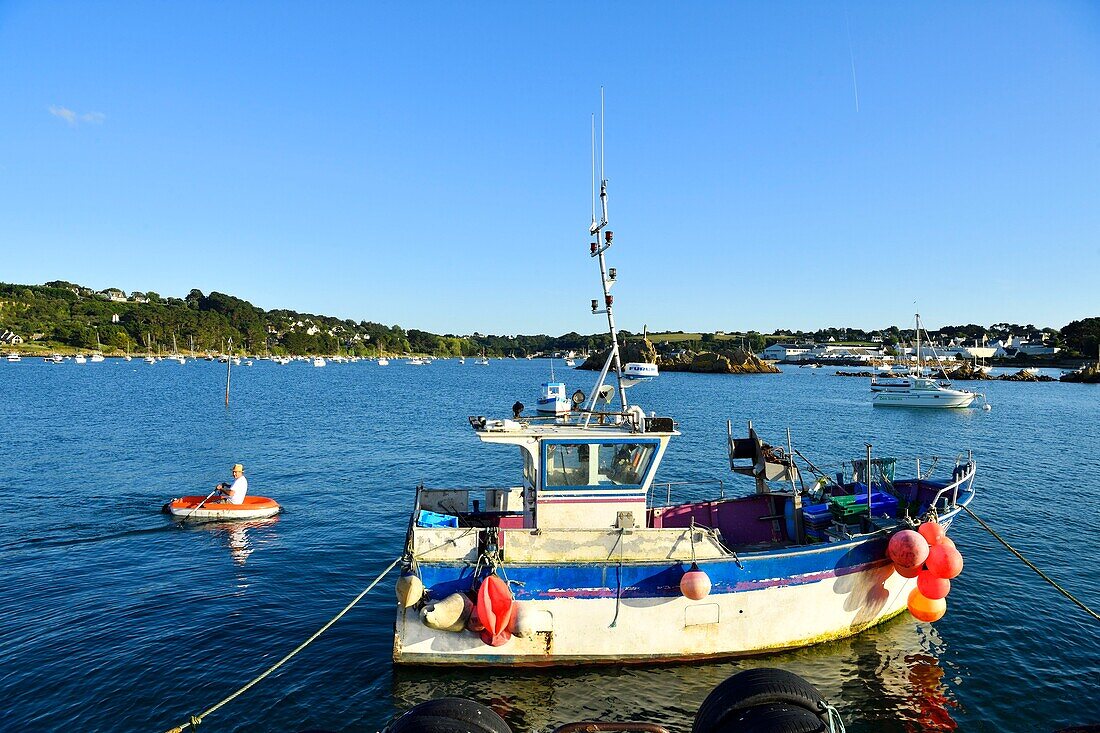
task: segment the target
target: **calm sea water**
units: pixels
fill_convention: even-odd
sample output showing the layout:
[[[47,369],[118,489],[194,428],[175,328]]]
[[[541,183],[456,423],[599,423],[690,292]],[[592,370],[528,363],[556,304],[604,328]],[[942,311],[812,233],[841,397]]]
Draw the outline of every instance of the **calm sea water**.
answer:
[[[6,730],[164,730],[209,707],[263,670],[328,620],[400,553],[414,486],[505,485],[518,479],[514,451],[481,445],[467,427],[467,414],[506,415],[516,398],[531,405],[550,365],[545,361],[493,361],[489,368],[441,361],[427,367],[362,363],[313,368],[301,363],[234,368],[232,407],[223,407],[224,366],[205,362],[148,365],[138,362],[51,366],[37,360],[0,365],[0,580],[0,689]],[[714,685],[745,665],[781,666],[807,677],[839,708],[852,731],[1049,730],[1074,723],[1100,723],[1100,636],[1097,625],[1011,556],[966,516],[951,529],[967,563],[949,598],[948,615],[935,625],[918,624],[906,615],[849,640],[742,662],[636,668],[523,671],[395,670],[390,661],[393,612],[392,577],[282,670],[204,721],[202,730],[377,730],[398,711],[435,695],[460,694],[490,704],[519,731],[545,731],[560,723],[587,718],[648,719],[685,732],[698,705]],[[870,408],[866,380],[833,377],[830,370],[790,369],[782,375],[742,377],[668,374],[631,392],[646,409],[675,416],[682,431],[661,466],[658,481],[720,478],[751,492],[728,472],[724,449],[726,418],[739,429],[751,418],[766,439],[779,443],[789,425],[799,450],[824,465],[858,457],[869,440],[878,456],[954,455],[973,448],[979,467],[975,511],[1092,608],[1100,607],[1096,544],[1100,534],[1100,388],[1089,385],[984,383],[993,411],[913,411]],[[238,460],[246,465],[252,493],[278,498],[286,513],[260,523],[175,528],[158,511],[172,496],[206,493]],[[593,373],[566,372],[568,388],[591,389]]]

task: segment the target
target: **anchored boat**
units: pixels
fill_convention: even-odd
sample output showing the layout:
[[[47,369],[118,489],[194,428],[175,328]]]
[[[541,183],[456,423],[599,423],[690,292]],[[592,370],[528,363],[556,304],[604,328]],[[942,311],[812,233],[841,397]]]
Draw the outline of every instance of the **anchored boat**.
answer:
[[[748,438],[735,439],[727,426],[730,469],[754,480],[744,496],[726,496],[725,481],[698,482],[694,486],[718,487],[701,499],[673,502],[673,484],[658,485],[654,479],[671,440],[681,434],[673,418],[648,413],[626,399],[629,385],[653,375],[646,367],[629,376],[620,361],[610,290],[616,278],[604,260],[614,236],[607,229],[606,180],[600,183],[601,221],[592,220],[590,253],[599,263],[605,305],[593,300],[593,313],[606,314],[612,347],[590,397],[575,393],[572,410],[562,415],[507,419],[472,416],[468,422],[480,442],[519,449],[516,482],[489,489],[419,487],[408,529],[394,630],[393,659],[398,664],[455,665],[548,665],[671,661],[728,657],[802,646],[851,635],[904,611],[916,580],[898,574],[885,552],[894,532],[931,519],[946,528],[974,495],[975,461],[957,459],[948,480],[930,480],[931,469],[911,479],[895,479],[896,460],[867,456],[848,464],[850,470],[829,476],[802,459],[817,480],[805,483],[788,436],[787,449],[766,444],[749,424]],[[612,374],[618,385],[603,383]]]
[[[259,519],[273,516],[281,512],[281,507],[274,499],[258,496],[246,495],[242,504],[233,504],[226,502],[205,501],[207,497],[201,496],[186,496],[172,500],[163,507],[165,512],[176,517],[199,520],[236,520]]]
[[[914,407],[921,408],[968,408],[979,398],[985,399],[982,394],[952,388],[949,382],[943,383],[936,379],[923,376],[920,332],[923,327],[918,313],[915,318],[916,330],[916,366],[906,375],[881,379],[875,375],[871,380],[872,404],[876,406]],[[934,354],[938,365],[938,355]]]

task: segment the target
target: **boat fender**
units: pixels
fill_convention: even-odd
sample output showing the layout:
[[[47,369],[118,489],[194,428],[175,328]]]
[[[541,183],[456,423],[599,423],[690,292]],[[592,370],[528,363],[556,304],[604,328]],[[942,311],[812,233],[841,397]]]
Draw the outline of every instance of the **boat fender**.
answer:
[[[478,598],[476,607],[479,620],[485,627],[481,634],[482,641],[491,646],[502,646],[510,640],[516,611],[516,604],[507,583],[494,573],[487,576],[483,581],[478,591]]]
[[[468,733],[511,733],[509,726],[497,713],[485,705],[463,698],[447,697],[427,701],[416,705],[383,729],[384,733],[454,733],[459,730]]]
[[[738,722],[749,709],[779,706],[789,709],[799,708],[815,715],[824,709],[824,699],[819,691],[809,682],[795,674],[778,668],[755,668],[740,672],[730,677],[714,688],[704,701],[696,714],[691,733],[714,733],[725,730],[742,730]],[[816,730],[817,728],[752,727],[753,730]]]
[[[466,628],[470,631],[480,634],[485,629],[484,625],[480,622],[477,611],[476,603],[467,621]]]
[[[395,590],[398,601],[403,608],[408,608],[414,606],[421,601],[424,596],[424,587],[420,578],[412,572],[405,572],[398,580],[395,587]]]
[[[698,601],[704,599],[709,595],[712,585],[711,580],[706,572],[700,569],[697,563],[693,562],[688,571],[684,573],[681,579],[680,584],[681,593],[688,599]]]
[[[423,623],[430,628],[443,631],[458,632],[464,629],[473,607],[472,601],[464,594],[454,593],[438,601],[428,603],[422,608],[420,613]]]

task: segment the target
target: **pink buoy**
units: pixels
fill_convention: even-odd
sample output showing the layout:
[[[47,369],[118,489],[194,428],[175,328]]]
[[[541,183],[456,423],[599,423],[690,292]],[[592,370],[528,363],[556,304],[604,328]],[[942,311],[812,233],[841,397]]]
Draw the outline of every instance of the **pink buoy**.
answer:
[[[693,562],[690,568],[682,577],[680,583],[680,588],[683,595],[692,600],[701,600],[709,595],[712,584],[710,579],[706,572],[700,569],[697,564]]]
[[[910,579],[917,577],[922,570],[921,566],[918,566],[910,568],[900,566],[895,563],[893,566],[895,572],[896,572],[901,576],[905,578]]]
[[[928,570],[921,570],[917,576],[917,587],[922,595],[928,599],[935,600],[946,598],[950,591],[951,581],[947,579],[939,577]]]
[[[930,549],[926,564],[929,571],[940,578],[949,579],[957,577],[963,569],[963,558],[957,549],[952,546],[946,546],[942,543]]]
[[[915,531],[906,529],[898,531],[890,538],[887,551],[889,558],[898,566],[906,568],[915,568],[924,563],[929,553],[929,544],[922,535]]]

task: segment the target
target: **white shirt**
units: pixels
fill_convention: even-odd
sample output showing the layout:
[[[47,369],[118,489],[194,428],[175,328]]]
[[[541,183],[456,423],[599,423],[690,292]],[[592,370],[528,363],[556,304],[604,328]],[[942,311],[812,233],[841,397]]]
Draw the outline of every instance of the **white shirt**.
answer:
[[[235,479],[229,489],[230,492],[228,502],[237,505],[243,504],[248,487],[248,482],[246,476],[242,475]]]

